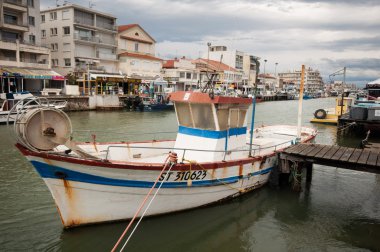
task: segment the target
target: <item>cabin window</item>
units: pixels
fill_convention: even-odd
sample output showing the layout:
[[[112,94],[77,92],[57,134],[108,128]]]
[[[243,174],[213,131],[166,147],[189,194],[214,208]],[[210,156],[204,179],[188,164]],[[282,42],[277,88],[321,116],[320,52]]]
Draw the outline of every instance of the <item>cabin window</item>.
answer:
[[[193,103],[191,106],[195,127],[196,128],[211,130],[215,130],[215,125],[213,113],[212,108],[213,104],[200,104]]]
[[[178,122],[179,120],[179,125],[187,127],[193,127],[193,125],[191,117],[190,108],[188,103],[182,103],[179,102],[175,103],[175,106],[177,114]]]
[[[228,122],[229,110],[227,109],[220,109],[217,111],[217,115],[218,117],[220,130],[227,130],[228,126]]]
[[[220,130],[226,130],[229,128],[235,128],[242,127],[244,126],[245,118],[247,110],[245,109],[241,109],[235,108],[237,109],[220,109],[216,112],[218,117]]]
[[[238,127],[243,127],[245,122],[246,114],[247,110],[239,109],[239,122]]]
[[[238,127],[239,119],[239,109],[231,109],[230,112],[230,127],[228,128],[236,128]]]

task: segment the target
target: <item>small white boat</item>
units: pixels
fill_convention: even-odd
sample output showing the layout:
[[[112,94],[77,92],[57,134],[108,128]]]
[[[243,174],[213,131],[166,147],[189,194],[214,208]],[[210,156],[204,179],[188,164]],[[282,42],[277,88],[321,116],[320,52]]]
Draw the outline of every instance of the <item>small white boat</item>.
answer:
[[[0,94],[0,97],[3,101],[2,105],[0,109],[0,125],[8,122],[13,122],[15,116],[21,108],[25,109],[29,109],[37,107],[53,107],[57,109],[62,109],[66,107],[67,101],[53,100],[49,100],[35,97],[30,92],[24,91],[26,92],[10,93],[4,93]],[[16,104],[18,104],[16,108]]]
[[[67,227],[132,218],[140,204],[154,185],[158,192],[146,215],[159,215],[198,207],[246,193],[265,184],[277,160],[276,151],[289,147],[298,140],[302,142],[311,142],[317,134],[315,129],[302,127],[301,139],[297,139],[297,128],[292,126],[268,126],[255,129],[251,145],[250,136],[247,132],[247,111],[253,99],[244,98],[213,96],[207,93],[182,91],[171,94],[171,99],[174,103],[179,129],[175,140],[128,142],[76,142],[71,139],[71,122],[64,112],[50,108],[33,109],[17,117],[14,126],[18,140],[17,147],[26,158],[31,162],[50,190],[58,209],[63,225]]]

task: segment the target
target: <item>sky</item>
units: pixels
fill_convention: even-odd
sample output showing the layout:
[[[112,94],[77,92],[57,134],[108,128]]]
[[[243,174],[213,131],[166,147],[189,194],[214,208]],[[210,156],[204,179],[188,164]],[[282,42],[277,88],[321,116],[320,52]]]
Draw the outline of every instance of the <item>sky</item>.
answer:
[[[332,80],[342,80],[343,76],[338,75],[330,79],[328,75],[347,67],[346,81],[350,83],[361,84],[380,78],[380,0],[297,0],[293,1],[275,0],[132,0],[93,1],[73,0],[68,2],[86,6],[92,3],[93,9],[112,14],[117,17],[117,25],[137,23],[151,35],[156,41],[156,56],[165,59],[177,57],[197,58],[207,56],[207,43],[214,45],[225,45],[228,49],[242,51],[260,57],[262,73],[265,59],[266,73],[283,72],[300,70],[302,65],[319,70],[326,83]],[[41,10],[56,6],[57,0],[41,0]],[[58,4],[63,4],[63,0],[58,0]],[[275,70],[275,63],[279,64]]]

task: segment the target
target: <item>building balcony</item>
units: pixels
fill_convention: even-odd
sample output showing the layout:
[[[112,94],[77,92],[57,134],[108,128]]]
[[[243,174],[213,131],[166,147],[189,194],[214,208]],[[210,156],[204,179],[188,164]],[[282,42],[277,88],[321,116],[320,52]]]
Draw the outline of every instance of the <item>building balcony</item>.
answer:
[[[74,40],[86,42],[93,43],[100,43],[100,41],[99,37],[91,36],[81,36],[78,34],[74,34]]]
[[[117,59],[117,58],[116,54],[112,54],[97,52],[97,57],[101,59],[102,60],[109,60],[116,61]]]
[[[90,59],[90,60],[92,59],[99,60],[98,56],[97,58],[95,52],[91,52],[89,53],[90,52],[75,51],[74,57],[75,56],[77,58]]]
[[[77,65],[74,69],[75,72],[79,72],[96,71],[103,71],[103,72],[105,71],[105,67],[103,66],[91,65],[87,65],[83,64],[81,65]]]
[[[14,30],[18,31],[25,32],[29,31],[29,27],[26,22],[21,22],[23,21],[14,22],[9,20],[5,20],[4,18],[4,21],[2,25],[2,27],[7,29]]]
[[[16,40],[12,40],[2,39],[0,41],[0,49],[12,50],[16,51],[17,49],[17,45]]]
[[[98,23],[96,26],[96,28],[109,31],[115,32],[117,31],[117,27],[116,25],[106,24],[102,23],[104,24],[99,25]]]
[[[19,63],[19,67],[32,68],[45,69],[49,69],[49,65],[46,61],[46,63],[38,62],[34,61],[36,62],[21,62]]]
[[[3,6],[9,9],[10,9],[22,12],[27,12],[27,1],[25,0],[6,0],[3,2]]]

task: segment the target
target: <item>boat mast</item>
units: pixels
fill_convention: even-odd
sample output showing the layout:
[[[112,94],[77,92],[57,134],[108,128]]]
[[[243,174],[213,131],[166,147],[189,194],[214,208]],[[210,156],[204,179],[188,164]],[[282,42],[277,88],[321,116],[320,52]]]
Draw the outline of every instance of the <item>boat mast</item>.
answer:
[[[304,83],[305,69],[305,65],[302,65],[301,78],[300,83],[300,87],[298,112],[297,132],[297,137],[296,141],[299,142],[301,141],[301,131],[302,109],[303,101]]]

